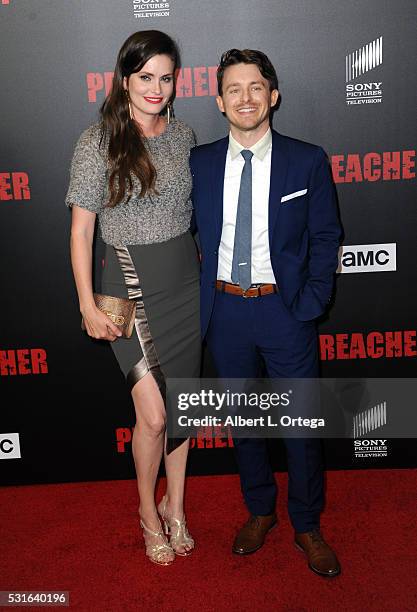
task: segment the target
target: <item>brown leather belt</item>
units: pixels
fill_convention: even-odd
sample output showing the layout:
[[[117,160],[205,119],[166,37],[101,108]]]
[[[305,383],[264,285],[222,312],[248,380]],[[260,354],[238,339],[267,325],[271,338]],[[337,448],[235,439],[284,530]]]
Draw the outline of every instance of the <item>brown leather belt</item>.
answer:
[[[278,288],[276,284],[260,284],[257,286],[253,286],[246,290],[243,290],[240,286],[226,282],[221,280],[216,280],[216,289],[219,291],[246,298],[253,298],[271,294],[274,293],[278,293]]]

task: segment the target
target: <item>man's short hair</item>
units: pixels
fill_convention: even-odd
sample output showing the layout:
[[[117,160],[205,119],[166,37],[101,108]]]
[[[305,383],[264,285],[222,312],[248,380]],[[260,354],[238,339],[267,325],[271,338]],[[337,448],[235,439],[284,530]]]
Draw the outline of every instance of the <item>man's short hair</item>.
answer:
[[[223,53],[217,71],[218,92],[221,97],[222,93],[222,88],[224,72],[230,66],[242,63],[247,64],[253,64],[257,66],[261,74],[269,83],[271,91],[278,88],[278,78],[274,67],[267,56],[262,52],[257,50],[247,49],[241,50],[233,48]]]

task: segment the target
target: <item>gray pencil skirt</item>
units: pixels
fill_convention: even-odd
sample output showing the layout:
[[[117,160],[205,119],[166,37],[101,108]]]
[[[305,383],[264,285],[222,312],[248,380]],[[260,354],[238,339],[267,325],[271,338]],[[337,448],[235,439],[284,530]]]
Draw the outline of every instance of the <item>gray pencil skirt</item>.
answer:
[[[134,331],[130,339],[120,338],[110,344],[131,389],[148,372],[152,373],[165,400],[165,378],[191,378],[200,376],[200,356],[201,348],[199,302],[199,264],[196,246],[190,232],[162,243],[121,247],[106,245],[102,283],[102,293],[119,297],[127,297],[136,301],[136,313]]]

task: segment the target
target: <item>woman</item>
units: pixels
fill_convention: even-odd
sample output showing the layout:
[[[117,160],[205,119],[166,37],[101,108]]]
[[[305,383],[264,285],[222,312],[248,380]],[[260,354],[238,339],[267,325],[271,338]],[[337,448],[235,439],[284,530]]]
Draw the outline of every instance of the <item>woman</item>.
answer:
[[[185,469],[188,450],[188,440],[172,449],[176,442],[168,439],[168,450],[165,445],[166,416],[164,403],[165,377],[185,378],[199,376],[200,348],[199,313],[199,267],[195,244],[188,230],[192,210],[190,201],[191,183],[188,161],[190,148],[195,144],[192,130],[181,121],[170,119],[176,69],[179,63],[178,49],[170,37],[160,31],[142,31],[129,36],[118,54],[112,90],[101,108],[101,122],[85,130],[76,145],[66,203],[72,207],[71,258],[81,311],[88,334],[93,338],[109,340],[130,388],[136,412],[136,422],[132,444],[140,499],[139,514],[148,557],[157,564],[170,565],[176,555],[188,555],[195,545],[186,527],[183,509]],[[136,315],[133,335],[128,339],[120,337],[120,331],[110,318],[95,306],[92,287],[92,245],[96,215],[106,247],[102,286],[103,294],[136,300]],[[155,503],[155,485],[162,454],[165,460],[167,490],[157,510]],[[169,542],[162,531],[158,511],[162,517]]]

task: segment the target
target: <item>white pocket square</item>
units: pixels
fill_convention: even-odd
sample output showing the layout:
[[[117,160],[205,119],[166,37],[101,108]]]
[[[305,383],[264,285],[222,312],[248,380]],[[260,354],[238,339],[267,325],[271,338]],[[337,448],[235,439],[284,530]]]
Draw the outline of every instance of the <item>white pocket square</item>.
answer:
[[[285,202],[294,198],[299,197],[307,193],[307,189],[303,189],[286,195],[281,198],[281,203]]]

